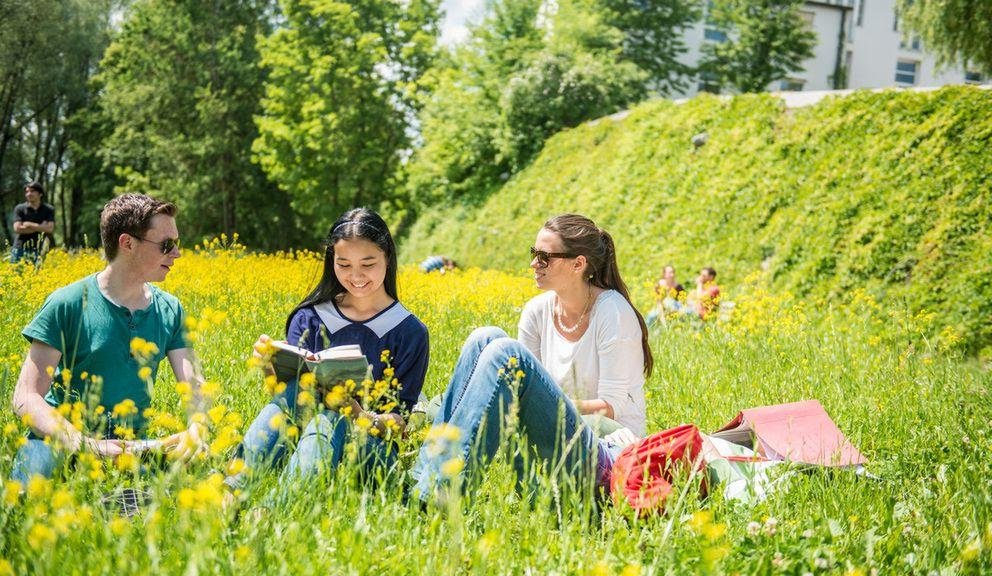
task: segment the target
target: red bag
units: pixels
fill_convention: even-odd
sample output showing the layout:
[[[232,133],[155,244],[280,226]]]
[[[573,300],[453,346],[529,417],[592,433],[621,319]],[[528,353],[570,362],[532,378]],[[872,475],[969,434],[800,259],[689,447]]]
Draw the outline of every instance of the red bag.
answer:
[[[671,479],[681,470],[702,471],[705,467],[701,455],[703,440],[696,426],[686,423],[674,428],[653,434],[625,448],[614,463],[611,472],[611,493],[615,503],[626,501],[639,515],[662,511],[667,497],[672,489]]]

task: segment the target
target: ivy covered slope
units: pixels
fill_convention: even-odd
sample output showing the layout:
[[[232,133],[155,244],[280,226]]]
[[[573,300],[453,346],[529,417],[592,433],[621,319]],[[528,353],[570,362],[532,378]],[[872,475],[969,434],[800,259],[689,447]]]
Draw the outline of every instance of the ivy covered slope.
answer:
[[[703,95],[682,104],[656,100],[637,107],[623,120],[604,119],[555,135],[533,163],[480,205],[458,204],[432,208],[413,225],[402,252],[408,261],[434,253],[448,254],[465,264],[521,271],[529,262],[527,251],[540,224],[551,214],[573,210],[590,216],[615,235],[622,270],[641,304],[647,304],[646,282],[668,261],[677,265],[679,280],[689,280],[700,266],[713,265],[731,298],[744,279],[757,277],[773,289],[834,301],[856,288],[864,288],[893,308],[937,312],[939,325],[956,331],[966,352],[987,356],[992,350],[992,92],[961,86],[923,93],[889,91],[828,98],[814,106],[787,110],[779,99],[768,95],[746,95],[727,100]],[[697,149],[690,140],[704,131],[708,142]]]

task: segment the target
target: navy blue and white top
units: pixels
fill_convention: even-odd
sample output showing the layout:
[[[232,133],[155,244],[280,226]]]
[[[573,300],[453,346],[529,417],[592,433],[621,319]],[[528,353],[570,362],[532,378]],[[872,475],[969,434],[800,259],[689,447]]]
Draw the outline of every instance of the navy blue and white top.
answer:
[[[369,319],[361,322],[351,320],[343,315],[334,300],[298,310],[291,319],[286,341],[315,353],[333,346],[358,344],[371,365],[374,379],[382,379],[385,365],[381,360],[381,352],[389,350],[390,363],[394,370],[394,376],[400,385],[399,399],[401,404],[394,412],[401,410],[409,412],[417,402],[423,386],[429,360],[429,340],[427,327],[413,314],[397,301]]]

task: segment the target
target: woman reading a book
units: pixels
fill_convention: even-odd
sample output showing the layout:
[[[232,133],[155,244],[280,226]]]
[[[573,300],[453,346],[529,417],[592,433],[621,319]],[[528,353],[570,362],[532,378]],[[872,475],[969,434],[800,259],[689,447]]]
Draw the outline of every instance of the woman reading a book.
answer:
[[[307,425],[284,473],[298,475],[308,475],[335,468],[342,461],[345,445],[357,425],[363,429],[366,439],[358,449],[360,471],[368,472],[380,466],[391,466],[396,458],[395,449],[384,438],[405,428],[404,414],[408,414],[420,395],[429,359],[428,331],[425,325],[399,302],[397,294],[397,255],[393,240],[384,219],[370,209],[359,208],[348,211],[335,222],[327,237],[322,276],[316,287],[289,315],[286,322],[286,342],[313,353],[337,346],[358,345],[371,367],[372,381],[396,381],[400,387],[397,395],[384,394],[377,405],[363,407],[347,389],[324,390],[307,375],[287,379],[285,389],[275,394],[247,429],[240,449],[249,471],[284,459],[285,419],[316,403],[316,413]],[[254,346],[254,355],[266,364],[274,349],[268,336],[262,334]],[[226,479],[227,486],[235,489],[243,484],[243,473]]]
[[[416,494],[426,501],[465,464],[468,468],[492,459],[504,438],[503,427],[507,415],[515,414],[515,425],[527,449],[520,451],[561,474],[589,487],[605,485],[610,467],[621,446],[609,439],[599,440],[590,419],[618,423],[637,436],[644,436],[646,422],[643,384],[653,365],[644,320],[630,302],[628,291],[619,273],[612,236],[581,215],[567,214],[548,219],[537,235],[530,264],[538,287],[547,291],[528,302],[519,320],[518,339],[510,339],[500,328],[477,328],[465,343],[436,418],[412,472]],[[524,456],[517,456],[515,464],[519,476],[526,464]]]

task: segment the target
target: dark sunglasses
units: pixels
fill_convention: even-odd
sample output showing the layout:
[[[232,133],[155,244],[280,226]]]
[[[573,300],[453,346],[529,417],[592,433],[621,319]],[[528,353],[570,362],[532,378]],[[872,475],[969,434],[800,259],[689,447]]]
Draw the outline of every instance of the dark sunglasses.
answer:
[[[561,259],[568,258],[574,258],[578,256],[569,253],[549,252],[538,250],[533,245],[530,249],[531,258],[536,258],[538,262],[538,267],[543,268],[547,267],[550,263],[550,259],[557,258]]]
[[[133,237],[143,242],[149,242],[158,245],[163,255],[166,255],[179,248],[181,240],[178,238],[168,238],[160,242],[150,240],[137,236]]]

